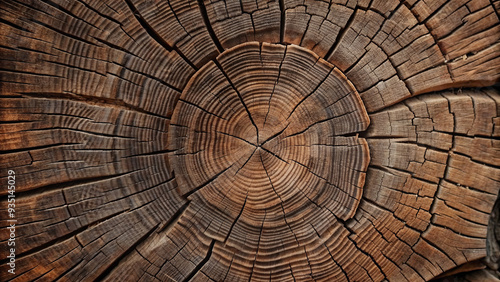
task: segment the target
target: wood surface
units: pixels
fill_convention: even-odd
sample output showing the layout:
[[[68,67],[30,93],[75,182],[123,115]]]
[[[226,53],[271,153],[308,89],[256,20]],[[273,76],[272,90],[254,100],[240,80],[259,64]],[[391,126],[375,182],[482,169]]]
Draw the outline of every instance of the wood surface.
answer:
[[[9,274],[6,256],[8,237],[7,188],[0,189],[0,281],[430,281],[498,281],[500,225],[500,89],[500,0],[153,0],[1,0],[0,11],[0,187],[6,187],[8,169],[16,172],[16,275]]]

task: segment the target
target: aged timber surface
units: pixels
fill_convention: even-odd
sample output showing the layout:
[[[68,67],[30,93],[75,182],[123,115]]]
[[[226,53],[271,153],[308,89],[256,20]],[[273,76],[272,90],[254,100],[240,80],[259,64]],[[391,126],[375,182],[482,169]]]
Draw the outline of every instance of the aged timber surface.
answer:
[[[240,0],[2,0],[0,4],[0,180],[4,188],[8,169],[16,172],[16,274],[8,273],[7,188],[0,189],[0,281],[125,281],[432,281],[496,281],[499,274],[500,106],[500,1],[496,0]]]

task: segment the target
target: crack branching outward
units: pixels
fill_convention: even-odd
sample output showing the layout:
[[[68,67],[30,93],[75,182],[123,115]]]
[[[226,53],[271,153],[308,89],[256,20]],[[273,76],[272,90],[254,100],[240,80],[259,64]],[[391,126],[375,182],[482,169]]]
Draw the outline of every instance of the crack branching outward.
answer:
[[[244,101],[242,96],[238,89],[235,86],[227,74],[224,70],[221,64],[216,60],[212,61],[214,62],[221,72],[225,77],[228,82],[235,91],[242,105],[245,109],[252,124],[255,128],[257,137],[257,143],[259,143],[259,130],[247,106]]]
[[[234,227],[243,213],[245,206],[247,202],[248,196],[248,191],[247,193],[244,202],[240,211],[238,215],[235,219],[232,224],[224,241],[224,243],[226,243],[231,234],[232,231]]]
[[[213,42],[216,46],[219,52],[221,53],[225,50],[224,49],[221,44],[217,37],[217,36],[211,25],[205,5],[203,1],[204,0],[197,0],[201,15],[203,19],[205,25],[209,34],[212,39]]]
[[[250,142],[250,141],[247,140],[242,138],[235,135],[230,134],[225,132],[220,131],[216,131],[216,133],[222,134],[239,140],[244,142],[255,147],[258,147],[258,145]]]
[[[280,43],[283,44],[284,44],[285,25],[286,14],[285,3],[284,5],[284,0],[279,0],[279,6],[281,14],[280,17]]]
[[[259,237],[257,243],[257,248],[254,259],[252,264],[252,268],[251,273],[248,280],[250,282],[252,279],[254,273],[255,263],[257,261],[257,257],[259,253],[260,246],[261,240],[263,233],[264,229],[264,225],[267,215],[267,210],[264,210],[264,217],[262,221],[262,225],[261,225]]]
[[[334,44],[333,44],[325,55],[324,58],[327,60],[329,60],[331,56],[337,48],[341,41],[344,36],[352,24],[355,18],[355,14],[356,15],[359,8],[356,8],[352,13],[349,18],[346,24],[339,32]]]
[[[284,54],[283,55],[282,59],[278,68],[278,75],[276,80],[273,86],[273,88],[270,95],[268,103],[268,108],[264,121],[264,127],[265,125],[271,108],[271,103],[273,96],[275,92],[276,87],[279,83],[280,80],[282,67],[286,57],[287,53],[288,46],[285,46]]]
[[[192,278],[200,271],[201,271],[202,267],[210,260],[216,240],[212,240],[208,248],[207,254],[205,258],[190,272],[190,274],[186,276],[183,280],[183,282],[186,282],[191,281]]]
[[[150,36],[154,40],[161,46],[165,49],[170,52],[174,51],[179,54],[180,57],[194,69],[196,70],[198,69],[191,60],[190,60],[175,46],[171,46],[144,18],[137,8],[132,2],[131,0],[124,0],[134,16],[139,23],[143,28]]]
[[[119,263],[133,252],[139,244],[147,240],[154,231],[155,231],[159,224],[158,224],[154,226],[142,236],[132,245],[121,253],[121,255],[114,260],[111,264],[112,265],[107,266],[105,270],[96,278],[96,281],[104,281],[110,274],[118,265]]]
[[[234,166],[235,163],[233,163],[233,164],[223,170],[215,175],[204,183],[197,187],[183,194],[184,197],[187,198],[191,195],[214,181],[221,175],[227,171]]]
[[[328,73],[318,84],[311,92],[300,100],[299,103],[297,103],[288,116],[287,119],[288,120],[299,106],[307,99],[319,89],[319,88],[326,80],[331,74],[335,68],[334,66]]]
[[[74,93],[67,91],[62,92],[17,92],[25,97],[36,99],[66,100],[74,101],[79,102],[86,103],[92,106],[96,106],[104,108],[115,108],[121,110],[138,112],[138,113],[150,115],[155,117],[168,120],[171,117],[166,115],[162,115],[147,110],[135,105],[133,105],[121,99],[114,99]]]
[[[227,119],[223,117],[208,111],[209,110],[207,110],[196,104],[189,101],[183,99],[179,99],[179,101],[194,107],[204,112],[205,113],[227,121]]]
[[[235,173],[234,176],[236,176],[239,172],[240,170],[244,168],[247,163],[248,163],[255,153],[257,151],[258,147],[256,147],[252,153],[243,164]]]
[[[280,135],[288,128],[290,124],[286,124],[288,125],[286,126],[281,130],[265,140],[265,141],[260,144],[261,147],[265,145],[267,142],[272,140]]]

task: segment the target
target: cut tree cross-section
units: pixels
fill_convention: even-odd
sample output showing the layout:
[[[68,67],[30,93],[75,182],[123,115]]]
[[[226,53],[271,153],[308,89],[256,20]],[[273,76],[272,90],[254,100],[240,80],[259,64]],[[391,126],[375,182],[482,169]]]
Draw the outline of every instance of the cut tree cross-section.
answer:
[[[9,170],[15,174],[15,215],[8,217],[9,189],[1,189],[0,281],[361,281],[427,281],[455,275],[472,282],[499,278],[500,104],[500,0],[477,0],[330,0],[3,0],[0,6],[0,182],[7,188]],[[15,275],[8,272],[9,229],[15,218]]]

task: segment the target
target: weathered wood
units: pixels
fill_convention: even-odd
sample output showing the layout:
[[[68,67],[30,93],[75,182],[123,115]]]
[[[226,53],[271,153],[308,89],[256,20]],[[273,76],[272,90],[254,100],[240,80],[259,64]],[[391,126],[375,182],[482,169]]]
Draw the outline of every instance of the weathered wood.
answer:
[[[455,280],[478,281],[498,277],[499,250],[500,130],[500,1],[478,0],[361,0],[357,1],[283,0],[270,1],[230,0],[3,0],[0,6],[0,181],[5,188],[8,169],[16,172],[16,270],[11,275],[4,250],[8,250],[7,188],[0,190],[0,250],[0,281],[62,280],[155,281],[426,281],[467,272]]]

